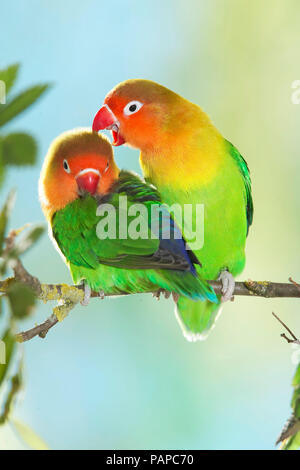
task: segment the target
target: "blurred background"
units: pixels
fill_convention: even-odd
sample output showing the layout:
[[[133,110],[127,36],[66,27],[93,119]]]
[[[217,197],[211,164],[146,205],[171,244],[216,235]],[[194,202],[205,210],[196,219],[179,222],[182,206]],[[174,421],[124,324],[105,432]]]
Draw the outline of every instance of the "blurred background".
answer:
[[[44,221],[37,195],[37,185],[43,158],[52,139],[63,131],[79,126],[89,126],[105,95],[118,82],[130,78],[148,78],[167,86],[202,107],[227,139],[234,143],[246,159],[251,170],[255,211],[247,246],[247,266],[240,279],[287,281],[289,276],[300,281],[299,151],[300,105],[292,104],[292,81],[300,79],[299,58],[299,6],[296,0],[279,1],[201,0],[117,0],[113,1],[79,0],[17,0],[1,4],[0,67],[21,61],[22,67],[17,89],[36,82],[53,82],[53,87],[31,111],[19,117],[7,130],[20,129],[33,133],[39,140],[39,163],[34,168],[10,171],[0,195],[2,201],[11,186],[17,187],[18,197],[11,224],[14,228],[30,221]],[[51,330],[46,340],[34,339],[25,345],[25,388],[13,415],[28,424],[54,449],[271,449],[290,411],[291,381],[295,366],[292,362],[292,350],[280,337],[283,328],[270,316],[273,309],[295,332],[300,334],[299,301],[291,299],[273,300],[237,297],[233,303],[227,303],[216,327],[205,343],[190,344],[184,339],[174,317],[172,302],[144,295],[117,299],[93,300],[87,308],[77,307],[65,321]],[[71,282],[70,274],[45,234],[43,238],[24,259],[25,266],[43,282]],[[125,147],[117,147],[115,153],[119,166],[139,171],[138,152]],[[0,428],[0,449],[20,449],[24,446],[8,425]],[[52,306],[39,304],[35,314],[21,325],[23,330],[49,316]]]

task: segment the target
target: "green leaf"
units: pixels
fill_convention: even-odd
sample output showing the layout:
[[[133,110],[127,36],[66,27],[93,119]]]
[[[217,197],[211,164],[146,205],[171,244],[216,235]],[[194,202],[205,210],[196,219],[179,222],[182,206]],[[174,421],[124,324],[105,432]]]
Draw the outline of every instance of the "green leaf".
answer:
[[[21,422],[14,419],[11,421],[15,428],[18,433],[22,439],[31,449],[36,450],[50,450],[46,443],[42,440],[42,438],[35,433],[30,427]]]
[[[15,202],[16,194],[16,190],[11,190],[4,205],[0,212],[0,253],[2,252],[2,248],[4,239],[6,232],[7,225],[9,217]]]
[[[0,137],[0,189],[3,183],[5,174],[5,170],[3,158],[3,140],[1,136]]]
[[[14,84],[18,74],[19,68],[19,64],[14,64],[4,69],[0,70],[0,80],[4,81],[5,82],[6,90],[7,95]]]
[[[32,165],[36,162],[37,152],[37,145],[35,139],[31,136],[27,134],[23,133],[13,133],[3,137],[2,141],[3,161],[3,165]]]
[[[11,413],[12,406],[15,399],[22,386],[22,363],[20,363],[18,372],[10,379],[10,386],[9,391],[6,398],[3,406],[3,410],[0,416],[0,425],[1,425],[5,424]]]
[[[292,410],[292,414],[290,418],[286,424],[277,443],[282,440],[283,442],[281,449],[286,450],[297,450],[300,446],[300,363],[296,370],[296,372],[292,384],[294,388],[294,392],[292,398],[291,404]]]
[[[50,85],[46,84],[44,85],[37,85],[27,89],[8,102],[4,105],[0,107],[0,126],[2,126],[32,105],[48,88]]]
[[[29,249],[33,244],[37,242],[40,237],[41,237],[45,230],[45,226],[41,224],[35,224],[30,227],[26,232],[26,233],[18,243],[17,243],[15,247],[9,255],[9,257],[17,258],[18,257]]]
[[[282,449],[283,450],[298,450],[300,447],[300,432],[298,432],[298,433],[288,439],[286,443],[283,444]]]
[[[295,376],[294,376],[292,384],[294,388],[295,387],[300,386],[300,362],[296,370]]]
[[[2,338],[2,340],[5,344],[6,356],[6,364],[0,364],[0,386],[1,386],[5,378],[11,362],[15,348],[16,344],[14,337],[11,332],[10,329],[7,329]]]
[[[29,316],[32,312],[35,305],[35,297],[34,293],[30,287],[20,283],[15,282],[9,289],[7,295],[9,302],[12,314],[16,319],[21,319]]]

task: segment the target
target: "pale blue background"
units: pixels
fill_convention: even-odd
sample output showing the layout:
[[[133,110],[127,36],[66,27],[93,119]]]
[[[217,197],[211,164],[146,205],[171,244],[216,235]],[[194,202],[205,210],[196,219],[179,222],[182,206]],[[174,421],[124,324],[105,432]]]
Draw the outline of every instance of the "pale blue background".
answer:
[[[154,79],[203,106],[226,137],[235,143],[248,160],[254,181],[255,217],[248,243],[248,263],[242,278],[285,280],[291,275],[300,280],[299,229],[299,140],[300,106],[292,105],[290,99],[292,81],[300,78],[299,61],[299,15],[296,2],[202,1],[198,0],[102,1],[15,0],[1,4],[0,67],[20,60],[22,67],[17,89],[38,82],[52,81],[54,87],[35,108],[18,118],[7,130],[20,129],[32,132],[40,142],[39,164],[33,169],[11,170],[0,200],[11,186],[18,186],[18,199],[11,226],[18,227],[26,222],[43,220],[37,196],[37,185],[40,167],[49,143],[61,132],[77,126],[89,126],[106,93],[121,80],[139,77]],[[270,315],[273,308],[299,333],[299,303],[294,300],[270,300],[239,298],[226,306],[216,328],[205,343],[190,344],[184,340],[175,320],[171,301],[156,301],[146,295],[115,300],[93,301],[88,308],[78,307],[65,322],[51,331],[46,340],[36,339],[25,345],[26,387],[15,414],[39,433],[52,449],[130,449],[134,448],[203,449],[273,448],[277,436],[289,413],[290,383],[295,366],[291,362],[291,350],[280,338],[281,328]],[[70,281],[69,272],[45,235],[24,261],[29,270],[45,282]],[[138,153],[123,146],[116,149],[116,158],[120,166],[138,170]],[[21,444],[9,429],[0,429],[0,448],[22,448]],[[21,328],[29,327],[50,314],[50,306],[39,305],[38,311]]]

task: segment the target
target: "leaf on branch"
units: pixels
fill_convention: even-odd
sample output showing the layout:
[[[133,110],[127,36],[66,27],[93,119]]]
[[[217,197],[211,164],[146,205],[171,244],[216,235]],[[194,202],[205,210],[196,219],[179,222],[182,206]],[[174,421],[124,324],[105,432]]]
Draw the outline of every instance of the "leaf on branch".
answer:
[[[0,189],[3,183],[5,174],[5,170],[3,154],[3,140],[1,136],[0,137]]]
[[[292,415],[286,424],[277,442],[277,443],[282,442],[281,449],[286,450],[296,450],[300,448],[300,364],[299,364],[296,371],[292,384],[294,388],[294,391],[291,404],[292,410]]]
[[[20,436],[21,438],[31,449],[36,450],[50,450],[46,443],[42,440],[42,438],[35,433],[30,427],[21,422],[14,419],[11,421],[17,432]]]
[[[4,364],[0,364],[0,386],[1,386],[7,374],[15,349],[16,343],[14,337],[14,336],[11,332],[10,328],[8,329],[7,329],[2,338],[2,340],[5,344],[5,355],[6,363]]]
[[[37,143],[33,137],[25,133],[13,133],[3,137],[2,141],[3,165],[32,165],[36,162],[37,152]]]
[[[25,110],[30,106],[50,87],[47,83],[43,85],[37,85],[27,89],[8,102],[0,108],[0,126],[2,126],[18,115]]]
[[[22,384],[22,364],[20,364],[19,367],[19,371],[11,378],[10,383],[10,388],[6,399],[3,407],[3,411],[0,416],[0,425],[4,424],[8,419],[10,415],[12,406],[15,398],[21,388]]]
[[[30,287],[20,283],[16,281],[9,289],[7,294],[12,315],[14,318],[19,319],[25,318],[31,314],[34,308],[36,298],[34,293]]]
[[[11,190],[4,205],[0,212],[0,253],[2,253],[3,242],[5,237],[7,226],[8,220],[14,205],[16,196],[16,190]]]
[[[300,364],[299,364],[296,371],[295,376],[294,376],[292,384],[294,388],[300,387]],[[300,394],[300,391],[299,392]]]
[[[283,450],[298,450],[300,447],[300,432],[298,432],[284,442],[281,448]]]
[[[37,242],[40,237],[41,237],[45,230],[45,226],[39,223],[30,226],[26,231],[25,235],[17,242],[7,254],[7,259],[16,259],[22,254],[29,250],[33,244]]]
[[[11,65],[5,69],[0,70],[0,80],[5,81],[6,93],[9,93],[10,90],[14,84],[18,74],[19,68],[19,64],[15,64]]]

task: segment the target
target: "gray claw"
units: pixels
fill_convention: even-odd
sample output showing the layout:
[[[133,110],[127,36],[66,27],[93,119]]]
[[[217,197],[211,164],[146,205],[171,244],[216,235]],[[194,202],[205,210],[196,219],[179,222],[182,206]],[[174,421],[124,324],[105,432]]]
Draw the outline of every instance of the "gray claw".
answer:
[[[105,292],[102,290],[98,292],[98,294],[102,301],[105,297]]]
[[[80,302],[82,306],[87,306],[89,303],[91,295],[91,289],[89,285],[85,282],[84,283],[84,297],[82,301]]]
[[[227,270],[223,270],[220,274],[218,278],[222,283],[222,294],[221,301],[224,302],[231,300],[233,300],[233,295],[235,287],[235,280],[232,274]]]
[[[160,300],[161,293],[163,295],[165,299],[167,299],[171,296],[171,292],[164,289],[160,289],[158,290],[152,294],[154,298],[157,298],[155,299]]]

